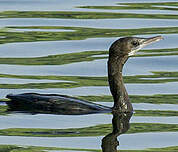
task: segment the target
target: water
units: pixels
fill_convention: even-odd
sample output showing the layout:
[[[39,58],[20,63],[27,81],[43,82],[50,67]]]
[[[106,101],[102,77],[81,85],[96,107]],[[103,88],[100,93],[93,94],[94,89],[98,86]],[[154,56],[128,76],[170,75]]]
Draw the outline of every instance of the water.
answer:
[[[0,23],[0,27],[17,26],[63,26],[82,27],[96,28],[119,29],[127,29],[140,28],[159,27],[175,27],[178,23],[178,21],[177,20],[165,19],[139,19],[135,18],[133,19],[54,19],[34,18],[25,19],[27,18],[10,18],[8,19],[2,19],[2,22]],[[56,30],[56,32],[61,32],[58,30]],[[131,24],[132,24],[132,26],[128,26]],[[67,32],[69,30],[63,31]],[[42,30],[38,30],[36,31],[40,31]],[[142,22],[142,24],[139,23]],[[29,28],[28,32],[30,30]]]
[[[37,2],[34,0],[24,0],[23,2],[16,0],[8,0],[4,1],[5,0],[1,1],[1,8],[0,10],[3,11],[15,10],[20,11],[20,10],[31,11],[57,11],[61,10],[68,11],[73,11],[77,9],[76,6],[84,6],[91,5],[95,6],[100,5],[104,6],[117,5],[115,4],[119,2],[116,0],[104,1],[86,0],[85,1],[79,0],[78,1],[74,0],[69,0],[63,1],[53,0],[49,2],[48,0],[40,0]],[[146,0],[139,1],[137,0],[130,0],[124,1],[126,0],[120,0],[119,3],[123,3],[132,2],[132,3],[137,2],[143,3],[143,2],[147,3],[148,1]],[[150,3],[151,2],[170,2],[167,0],[149,0]],[[171,0],[172,2],[176,2],[178,0]],[[10,3],[11,5],[8,4]],[[62,1],[62,5],[61,3]]]
[[[0,78],[0,83],[3,84],[19,84],[34,83],[51,83],[64,82],[68,82],[71,83],[69,82],[73,83],[73,81],[69,81],[59,80],[41,80],[27,79],[22,79],[8,78]]]
[[[170,104],[158,104],[142,103],[133,103],[133,106],[135,110],[161,110],[174,111],[178,111],[178,105]],[[107,106],[112,107],[113,105],[113,103],[109,102],[97,102],[95,103],[101,104],[105,106]]]
[[[107,59],[104,59],[100,60],[96,60],[88,62],[84,62],[74,63],[63,65],[42,65],[30,66],[18,65],[0,64],[0,71],[5,74],[18,75],[49,75],[70,76],[106,76],[107,74]],[[162,68],[161,72],[162,71],[177,71],[178,57],[176,56],[163,56],[159,57],[142,57],[129,59],[124,68],[124,75],[146,75],[151,74],[151,71],[160,71],[160,68]],[[166,63],[163,61],[167,60],[168,62]],[[139,67],[137,68],[135,70],[135,67]]]
[[[65,129],[73,127],[71,128],[81,128],[99,125],[102,124],[107,124],[111,123],[112,115],[106,114],[94,114],[90,115],[80,116],[54,115],[50,115],[44,114],[34,115],[19,113],[13,113],[15,114],[11,114],[8,116],[2,116],[0,119],[2,123],[0,129],[15,128],[42,128],[49,129],[47,128],[56,129]],[[131,123],[152,123],[171,124],[177,124],[178,118],[178,116],[169,116],[171,117],[162,116],[158,117],[154,116],[155,117],[147,116],[135,116],[131,118]]]
[[[166,0],[158,0],[154,1],[150,0],[121,0],[101,1],[91,0],[51,0],[50,2],[46,0],[22,0],[0,0],[0,13],[4,11],[49,11],[51,12],[56,11],[75,12],[80,11],[82,16],[82,12],[105,12],[140,14],[140,18],[135,18],[127,16],[123,18],[85,19],[81,19],[79,14],[77,18],[70,19],[68,18],[57,18],[54,16],[50,18],[31,17],[29,18],[24,17],[10,18],[0,18],[0,58],[13,58],[14,62],[18,58],[30,58],[45,57],[52,55],[69,55],[69,61],[63,65],[63,59],[60,58],[59,65],[40,64],[40,58],[37,65],[28,65],[28,62],[20,64],[9,63],[7,64],[0,64],[0,84],[2,84],[0,98],[4,99],[8,93],[24,93],[33,92],[40,93],[63,94],[73,96],[96,96],[111,95],[108,86],[98,85],[94,85],[86,86],[86,82],[82,81],[80,86],[69,88],[74,83],[80,83],[72,77],[68,77],[64,80],[56,80],[53,78],[43,76],[85,76],[86,80],[90,80],[90,78],[107,76],[107,54],[95,55],[87,57],[85,59],[98,58],[93,60],[81,60],[85,57],[69,53],[83,53],[87,51],[104,51],[108,50],[113,41],[119,38],[115,33],[109,33],[103,36],[102,32],[97,35],[98,30],[109,29],[121,29],[130,34],[126,29],[141,30],[146,34],[136,33],[134,36],[148,37],[158,35],[162,35],[165,39],[144,48],[143,50],[178,48],[178,34],[177,30],[171,27],[177,27],[178,18],[170,19],[172,18],[144,18],[144,14],[161,15],[177,15],[178,11],[174,10],[159,10],[159,7],[174,8],[178,6],[169,6],[168,3],[158,5],[156,10],[147,9],[137,10],[117,10],[77,8],[79,6],[117,6],[117,3],[132,3],[137,2],[141,3],[162,2],[171,2]],[[111,124],[113,115],[109,114],[74,115],[63,115],[41,114],[36,115],[25,113],[12,113],[7,115],[0,115],[0,129],[21,128],[63,129],[93,127],[97,125]],[[89,149],[101,149],[101,140],[107,134],[100,136],[97,135],[93,136],[71,137],[38,137],[8,136],[0,135],[0,152],[3,144],[11,145],[53,147],[68,148]],[[177,140],[178,136],[178,132],[173,130],[162,131],[160,127],[156,132],[143,130],[141,133],[137,127],[135,133],[130,134],[126,133],[116,138],[120,143],[118,149],[129,150],[153,148],[160,148],[174,146],[178,146]],[[155,56],[151,54],[147,57],[133,57],[129,59],[124,67],[123,74],[128,76],[147,75],[153,75],[153,72],[178,72],[178,55],[162,56]],[[172,76],[167,74],[162,77],[152,78],[142,78],[142,80],[152,80],[156,81],[165,80],[167,83],[138,83],[131,79],[132,83],[126,83],[126,87],[129,95],[151,95],[150,100],[156,94],[178,94],[178,86],[176,81],[172,82],[167,80],[178,79],[177,73]],[[166,125],[170,124],[174,125],[178,125],[178,116],[172,116],[156,115],[152,114],[151,116],[139,116],[133,115],[130,121],[130,123],[142,123],[144,129],[145,124],[149,123]],[[178,111],[178,101],[173,104],[169,104],[169,100],[176,100],[175,97],[165,98],[166,104],[157,104],[155,99],[153,104],[140,102],[141,103],[133,103],[134,110],[144,110],[149,113],[149,110],[161,111]],[[40,89],[36,86],[42,86],[48,83],[50,84],[61,83],[65,85],[62,87],[51,87],[45,86],[44,89]],[[129,118],[126,122],[122,123],[122,119],[116,119],[120,122],[114,123],[119,125],[123,124],[129,124]],[[152,35],[152,28],[164,29]],[[112,106],[113,102],[96,102],[108,106]],[[83,28],[96,28],[93,34]],[[80,27],[80,33],[71,27]],[[9,37],[4,33],[6,30],[10,32]],[[49,41],[48,37],[50,34],[54,39]],[[74,152],[78,150],[67,150],[63,152]],[[11,37],[14,32],[17,32],[17,36]],[[21,34],[22,39],[18,39],[18,34]],[[32,77],[41,75],[40,79]],[[87,37],[81,37],[81,32],[84,36],[89,34]],[[40,40],[35,39],[41,34]],[[9,26],[17,28],[8,29]],[[28,86],[24,89],[19,87]],[[5,104],[0,104],[1,108]],[[28,40],[28,36],[33,36],[29,39]],[[22,35],[28,32],[26,36]],[[146,30],[143,28],[151,28]],[[98,57],[106,57],[101,59]],[[161,98],[157,100],[165,100]],[[172,1],[177,3],[177,0]],[[35,33],[35,35],[29,33]]]
[[[62,94],[74,96],[84,96],[82,95],[89,96],[93,95],[95,96],[106,95],[110,95],[110,91],[108,85],[107,87],[97,86],[86,86],[88,87],[84,87],[66,88],[56,88],[36,89],[1,89],[1,93],[0,97],[3,98],[8,94],[11,93],[17,94],[20,93],[24,93],[32,92],[41,93]],[[177,86],[178,83],[176,82],[170,82],[172,83],[154,84],[127,84],[126,87],[130,95],[146,95],[163,94],[176,94],[177,92],[178,87]]]
[[[0,136],[0,140],[2,141],[2,144],[8,144],[9,142],[13,144],[20,145],[31,146],[29,145],[38,146],[57,147],[64,147],[62,148],[69,147],[73,148],[90,149],[100,149],[100,142],[103,137],[99,136],[100,137],[58,137],[52,138],[32,137],[14,137]],[[172,146],[176,146],[177,144],[178,133],[176,132],[171,132],[169,133],[165,132],[163,133],[141,133],[137,134],[123,135],[120,137],[121,149],[144,149],[152,147],[153,148],[160,148],[165,146],[167,147]],[[164,139],[165,140],[160,140],[160,138]],[[158,144],[153,144],[156,142]]]
[[[89,51],[95,51],[108,50],[113,41],[117,40],[120,37],[111,37],[109,38],[90,38],[83,40],[78,40],[58,41],[51,41],[33,42],[23,43],[25,42],[14,43],[2,44],[0,47],[1,50],[0,55],[2,57],[27,57],[25,58],[34,57],[40,57],[50,55],[62,54]],[[159,42],[155,44],[153,44],[142,49],[161,49],[174,48],[178,47],[177,41],[178,35],[178,34],[162,34],[165,38],[164,42]],[[152,36],[154,35],[139,35],[137,36],[147,37]]]

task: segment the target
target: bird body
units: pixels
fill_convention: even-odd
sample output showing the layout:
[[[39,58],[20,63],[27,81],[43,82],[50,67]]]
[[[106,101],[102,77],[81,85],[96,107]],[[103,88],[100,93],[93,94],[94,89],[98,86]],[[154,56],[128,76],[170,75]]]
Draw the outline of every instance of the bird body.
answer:
[[[159,40],[163,39],[160,35],[155,37],[147,38],[131,37],[127,37],[121,38],[115,41],[111,46],[109,50],[108,69],[108,80],[112,97],[113,95],[114,104],[112,108],[93,103],[75,98],[62,95],[57,95],[29,93],[15,95],[11,94],[7,95],[7,99],[8,98],[12,100],[6,103],[9,105],[10,110],[23,111],[32,111],[38,113],[45,113],[68,114],[85,114],[103,112],[110,112],[111,110],[115,110],[121,112],[132,112],[133,110],[132,104],[130,103],[128,94],[124,85],[122,74],[122,70],[125,63],[129,57],[133,55],[139,50],[143,47],[153,42],[159,41]]]
[[[16,94],[18,95],[11,94],[7,95],[7,98],[11,99],[11,101],[6,103],[8,104],[11,111],[24,111],[32,113],[42,113],[57,114],[61,114],[72,115],[97,113],[104,112],[111,112],[111,108],[107,107],[101,105],[86,101],[77,98],[66,96],[67,95],[49,94],[45,94],[29,93],[25,93],[23,94]]]

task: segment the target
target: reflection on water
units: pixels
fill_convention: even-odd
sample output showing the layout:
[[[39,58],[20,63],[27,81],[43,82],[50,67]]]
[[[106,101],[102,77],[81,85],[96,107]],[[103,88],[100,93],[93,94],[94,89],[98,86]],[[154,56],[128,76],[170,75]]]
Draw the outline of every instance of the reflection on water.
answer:
[[[1,145],[2,144],[11,144],[29,146],[33,146],[54,147],[58,147],[67,148],[65,147],[84,149],[91,149],[91,151],[95,151],[96,152],[96,149],[101,149],[101,141],[103,137],[104,136],[90,137],[30,137],[10,136],[0,136]],[[175,146],[177,145],[178,133],[176,132],[167,132],[159,133],[161,132],[158,132],[154,133],[148,133],[128,134],[124,134],[120,139],[120,143],[119,149],[126,150],[130,150],[134,149],[139,150],[139,149],[143,151],[143,149],[150,148],[156,148],[156,147],[160,148],[164,147]],[[174,151],[170,151],[168,152],[172,152]]]
[[[132,115],[132,113],[120,113],[116,111],[111,114],[113,114],[112,125],[113,129],[112,133],[109,134],[105,136],[102,140],[102,151],[105,152],[117,152],[117,146],[119,146],[119,141],[117,141],[117,137],[122,134],[128,131],[128,130],[130,126],[129,122]],[[123,143],[126,144],[128,143]]]
[[[21,1],[15,0],[17,1],[10,0],[6,0],[1,2],[1,6],[0,10],[2,11],[17,10],[23,10],[30,11],[28,10],[34,11],[38,10],[43,11],[43,10],[48,11],[46,10],[50,11],[69,10],[67,11],[75,10],[75,6],[84,5],[113,5],[118,1],[116,0],[104,1],[88,0],[82,1],[84,0],[67,0],[60,2],[62,1],[54,0],[49,1],[47,0],[37,0],[39,1],[33,0],[27,0]],[[9,5],[10,4],[12,5]]]
[[[75,128],[80,128],[93,126],[101,124],[106,124],[110,123],[111,119],[111,115],[107,114],[101,114],[81,115],[77,115],[73,116],[69,115],[58,115],[44,114],[32,115],[26,114],[14,113],[7,116],[0,116],[0,120],[1,124],[0,129],[13,128],[45,128],[58,129]]]
[[[51,41],[31,42],[21,42],[15,43],[1,44],[0,47],[0,56],[3,57],[27,57],[25,58],[34,57],[38,57],[50,55],[64,54],[69,53],[83,52],[86,51],[108,50],[108,48],[111,44],[111,43],[117,39],[119,38],[117,37],[109,37],[107,38],[90,38],[83,40],[76,40],[56,41]],[[160,49],[177,48],[178,46],[177,40],[178,38],[178,34],[161,34],[166,39],[163,41],[161,41],[155,44],[149,45],[151,46],[147,46],[142,50],[147,49],[145,50],[152,49]],[[152,36],[154,35],[138,35],[136,36],[147,37]]]
[[[90,38],[92,39],[80,40],[73,40],[59,41],[35,42],[14,43],[4,44],[0,45],[0,50],[1,48],[0,55],[2,57],[38,57],[50,55],[62,54],[80,52],[87,51],[91,51],[104,50],[108,49],[108,47],[112,42],[113,41],[117,39],[115,38]],[[8,51],[8,55],[7,53]]]
[[[107,60],[105,59],[99,59],[101,60],[97,60],[86,62],[87,61],[77,63],[73,63],[64,65],[41,65],[32,66],[18,65],[0,64],[0,71],[5,74],[20,75],[50,75],[71,76],[106,76],[107,72],[106,66],[107,64]],[[134,57],[128,60],[124,67],[124,75],[144,75],[153,74],[149,71],[160,71],[161,68],[163,72],[164,71],[177,71],[178,57],[178,56],[157,56],[155,57],[138,57],[136,58]]]
[[[27,12],[25,17],[21,16],[23,12],[18,14],[20,18],[15,18],[15,14],[11,13],[11,18],[3,18],[0,15],[0,27],[6,27],[0,31],[0,44],[0,55],[1,58],[9,58],[8,63],[1,62],[0,69],[1,79],[0,77],[1,91],[0,98],[4,98],[8,93],[22,93],[26,92],[51,93],[81,96],[90,95],[110,95],[108,86],[99,84],[98,80],[92,76],[106,76],[107,72],[106,67],[106,63],[107,53],[105,56],[99,55],[92,56],[92,60],[81,60],[79,59],[90,58],[90,55],[86,57],[70,54],[68,53],[82,53],[88,51],[103,51],[107,51],[112,42],[119,38],[115,36],[131,36],[133,31],[135,36],[146,37],[158,35],[162,35],[164,40],[144,48],[154,54],[154,49],[164,49],[175,48],[173,51],[177,52],[178,45],[177,41],[178,37],[177,31],[178,18],[177,3],[172,6],[167,3],[163,4],[166,0],[112,0],[108,1],[102,0],[98,1],[94,0],[37,0],[0,0],[0,11],[33,11],[38,14],[30,18],[31,13]],[[90,129],[86,130],[86,134],[80,137],[75,136],[53,137],[40,137],[4,136],[0,135],[0,152],[1,150],[1,144],[14,144],[24,146],[43,146],[69,148],[64,152],[91,151],[100,151],[101,147],[101,140],[103,152],[116,152],[119,143],[119,149],[127,151],[131,150],[138,151],[152,151],[144,148],[155,148],[173,146],[177,146],[178,132],[166,132],[166,129],[161,132],[161,128],[157,127],[159,123],[165,126],[169,124],[177,125],[178,117],[173,114],[169,117],[161,113],[159,116],[152,114],[151,116],[135,115],[131,118],[132,114],[128,113],[121,113],[113,112],[113,119],[112,121],[113,129],[110,133],[104,125],[110,126],[112,115],[108,114],[79,115],[77,116],[44,114],[34,115],[15,113],[0,116],[0,129],[15,128],[20,128],[20,132],[24,128],[34,131],[39,128],[52,129],[81,129],[84,127],[94,128],[100,126],[104,126],[101,130],[106,131],[102,134],[94,136],[89,136]],[[178,86],[176,81],[168,81],[172,78],[178,79],[176,73],[170,75],[168,71],[177,72],[178,58],[177,54],[159,56],[163,50],[155,50],[158,56],[140,57],[134,57],[129,60],[124,68],[124,75],[131,75],[129,81],[126,86],[130,95],[132,94],[139,95],[154,94],[168,94],[173,93],[177,94]],[[128,9],[116,10],[76,8],[80,6],[121,6],[116,3],[128,3],[141,3],[145,7],[148,5],[143,3],[160,2],[163,3],[153,9]],[[176,96],[171,96],[166,98],[164,104],[169,99],[175,101],[171,104],[165,104],[158,105],[157,100],[153,100],[153,104],[142,103],[142,97],[139,102],[133,105],[135,110],[156,110],[177,111]],[[87,76],[85,77],[80,77],[80,86],[72,88],[74,82],[79,83],[71,78],[58,80],[47,80],[42,77],[51,75],[54,76]],[[28,65],[28,59],[17,65],[13,62],[19,58],[45,57],[46,63],[42,64],[41,58],[35,58],[36,65]],[[57,18],[54,14],[50,16],[52,18],[38,18],[45,17],[55,12],[52,11],[66,11],[62,17],[70,18],[74,14],[69,11],[82,12],[72,19]],[[104,14],[114,13],[115,18],[118,13],[125,14],[122,18],[118,18],[112,19]],[[143,80],[135,83],[134,75],[144,75]],[[157,128],[156,132],[152,132],[153,126],[149,131],[148,123],[153,123]],[[164,71],[158,78],[150,71]],[[29,75],[42,76],[41,80],[35,79]],[[55,57],[57,61],[60,54],[60,65],[53,62]],[[68,55],[67,62],[63,62],[64,53]],[[128,132],[126,132],[129,128],[129,121],[134,124]],[[113,103],[101,103],[107,106],[111,107]],[[59,86],[55,87],[51,85],[60,81]],[[97,81],[96,83],[89,84],[87,80]],[[26,86],[28,82],[26,89],[20,89],[20,86]],[[137,15],[128,15],[125,13],[136,13]],[[92,19],[81,19],[84,17],[92,17]],[[101,19],[97,19],[101,15],[106,16]],[[15,28],[8,28],[8,26],[19,26]],[[135,133],[129,132],[135,127]],[[80,150],[68,150],[71,148],[77,148]],[[55,55],[49,60],[48,55]],[[39,11],[45,11],[50,14],[41,13]],[[86,15],[82,17],[83,11],[86,11]],[[13,74],[12,77],[3,74]],[[143,132],[141,133],[138,127],[141,127]],[[97,29],[87,30],[88,27]],[[157,99],[162,101],[163,96]],[[105,33],[102,32],[103,28],[106,29]],[[96,15],[96,12],[100,12],[100,15]],[[76,27],[82,27],[79,31]],[[7,35],[6,30],[11,31]],[[51,83],[48,87],[45,83]],[[145,51],[144,54],[151,53]],[[147,84],[142,81],[147,80]],[[61,26],[70,26],[68,27],[59,27]],[[49,65],[49,63],[54,63],[53,65]],[[154,150],[157,152],[163,150]],[[62,87],[61,83],[66,86]],[[43,86],[38,89],[39,85]],[[147,97],[152,100],[151,96]],[[148,130],[143,127],[147,126]],[[21,75],[20,79],[17,75]],[[167,81],[159,81],[164,79]],[[23,78],[23,75],[28,76]],[[40,37],[40,39],[35,38]]]
[[[80,8],[76,8],[76,11],[85,11],[89,12],[93,11],[98,12],[109,12],[122,13],[126,13],[141,14],[178,14],[178,13],[177,11],[169,10],[150,10],[152,9],[148,10],[149,9],[145,10],[123,10],[115,9],[111,10],[103,9],[94,9]]]
[[[143,103],[133,103],[134,110],[161,110],[174,111],[178,111],[178,105],[176,104],[177,105],[173,104],[159,104]],[[94,102],[105,106],[112,107],[113,103],[111,102]]]
[[[15,29],[14,28],[13,32],[33,32],[31,31],[36,32],[72,32],[75,30],[71,30],[59,29],[29,29],[31,28],[25,29],[19,29],[21,28],[17,29],[19,28]]]
[[[51,94],[49,93],[56,94],[63,94],[73,96],[92,96],[110,95],[110,91],[108,86],[88,86],[86,87],[67,88],[54,88],[36,89],[1,89],[1,91],[0,98],[4,98],[6,95],[10,93],[10,92],[14,94],[25,93],[33,92],[40,93],[44,93]],[[169,82],[171,83],[155,84],[126,84],[126,87],[128,91],[129,95],[145,95],[164,94],[177,94],[178,86],[178,82]]]
[[[74,81],[70,81],[60,80],[41,80],[27,79],[23,79],[9,78],[0,78],[0,84],[19,84],[34,83],[52,83],[63,82],[76,83]]]
[[[164,19],[138,19],[140,18],[132,19],[86,19],[56,19],[32,18],[28,19],[26,18],[11,18],[7,19],[1,19],[0,26],[0,27],[17,26],[62,26],[83,27],[98,28],[117,29],[136,29],[141,28],[160,27],[174,27],[178,24],[178,20]],[[17,31],[41,31],[39,30],[33,30],[29,28],[29,30],[18,30],[17,28]],[[65,30],[61,32],[69,32],[71,30]],[[53,31],[60,32],[62,31],[60,30],[55,30]],[[50,30],[40,30],[43,31],[52,31]],[[139,23],[142,22],[142,24]],[[132,26],[129,25],[132,24]]]

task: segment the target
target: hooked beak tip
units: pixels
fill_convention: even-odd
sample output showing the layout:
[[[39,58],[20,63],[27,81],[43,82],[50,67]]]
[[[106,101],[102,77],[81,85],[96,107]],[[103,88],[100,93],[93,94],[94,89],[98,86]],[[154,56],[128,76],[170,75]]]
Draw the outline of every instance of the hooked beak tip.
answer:
[[[151,44],[151,43],[159,41],[165,39],[161,36],[154,36],[156,37],[152,37],[145,40],[144,43],[146,45]]]
[[[157,36],[154,38],[158,40],[156,41],[163,40],[164,40],[164,37],[162,36]]]

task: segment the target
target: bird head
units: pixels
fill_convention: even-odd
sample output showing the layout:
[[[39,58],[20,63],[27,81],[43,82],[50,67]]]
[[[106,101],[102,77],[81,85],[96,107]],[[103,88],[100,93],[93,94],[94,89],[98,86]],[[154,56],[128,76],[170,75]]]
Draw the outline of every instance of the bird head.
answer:
[[[121,38],[116,41],[111,45],[109,54],[114,56],[128,56],[128,57],[133,55],[142,48],[152,43],[160,40],[164,38],[161,36],[157,36],[155,37],[146,38],[134,37],[127,37]]]

